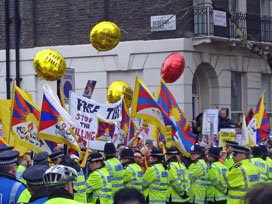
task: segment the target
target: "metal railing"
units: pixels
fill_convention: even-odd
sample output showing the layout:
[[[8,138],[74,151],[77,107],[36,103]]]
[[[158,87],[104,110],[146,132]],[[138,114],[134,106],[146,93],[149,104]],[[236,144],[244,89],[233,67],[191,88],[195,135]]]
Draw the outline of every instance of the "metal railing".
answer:
[[[227,12],[226,11],[227,26],[220,26],[214,25],[214,17],[213,19],[214,11],[212,6],[206,6],[204,7],[198,7],[194,9],[194,36],[215,36],[229,38],[238,38],[235,25],[231,22]],[[246,13],[240,13],[235,13],[235,18],[238,25],[249,41],[250,40],[261,42],[272,42],[272,17],[268,16],[262,16],[254,14]]]

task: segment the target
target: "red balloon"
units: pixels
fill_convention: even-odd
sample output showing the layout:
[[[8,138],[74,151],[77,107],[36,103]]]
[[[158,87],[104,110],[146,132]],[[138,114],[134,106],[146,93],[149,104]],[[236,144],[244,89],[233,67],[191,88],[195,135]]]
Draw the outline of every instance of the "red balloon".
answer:
[[[176,81],[182,74],[184,70],[185,64],[184,56],[179,53],[172,53],[165,59],[162,65],[161,72],[162,79],[167,83],[172,83]]]

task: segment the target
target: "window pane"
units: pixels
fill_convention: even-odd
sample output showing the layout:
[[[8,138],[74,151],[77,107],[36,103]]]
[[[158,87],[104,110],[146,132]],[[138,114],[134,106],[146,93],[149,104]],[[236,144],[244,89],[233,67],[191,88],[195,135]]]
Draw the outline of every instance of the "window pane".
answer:
[[[242,77],[241,73],[237,72],[231,72],[231,111],[242,111]]]
[[[264,99],[266,111],[269,112],[271,111],[271,76],[267,74],[262,74],[261,79],[262,92],[263,90],[265,94],[264,95]]]

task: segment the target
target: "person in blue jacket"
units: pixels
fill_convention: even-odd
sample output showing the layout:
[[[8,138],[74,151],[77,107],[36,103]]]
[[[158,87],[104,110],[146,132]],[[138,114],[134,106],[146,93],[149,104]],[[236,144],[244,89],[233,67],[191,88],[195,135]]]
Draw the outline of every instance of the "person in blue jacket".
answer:
[[[19,157],[19,152],[17,151],[11,150],[8,150],[0,152],[0,199],[0,203],[14,204],[18,202],[17,201],[22,192],[25,190],[26,186],[22,183],[16,179],[16,175],[17,165],[16,166],[17,160],[18,155]]]

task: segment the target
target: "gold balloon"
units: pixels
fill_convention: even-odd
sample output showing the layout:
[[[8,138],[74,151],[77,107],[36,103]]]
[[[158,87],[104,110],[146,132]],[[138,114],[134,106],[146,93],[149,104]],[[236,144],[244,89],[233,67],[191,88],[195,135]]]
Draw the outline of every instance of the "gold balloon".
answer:
[[[133,91],[131,87],[124,81],[118,80],[120,81],[115,81],[111,83],[111,84],[108,88],[107,95],[107,99],[109,103],[114,103],[120,100],[120,99],[123,94],[125,102],[128,108],[131,106]]]
[[[112,49],[120,42],[121,36],[121,32],[119,28],[115,23],[107,21],[103,21],[95,25],[92,29],[90,33],[90,41],[94,48],[98,50],[99,51],[107,51]]]
[[[34,67],[36,72],[39,77],[46,80],[51,81],[59,80],[65,73],[66,71],[66,63],[62,55],[58,52],[54,50],[50,49],[45,49],[40,51],[36,54],[36,55],[33,62]]]

